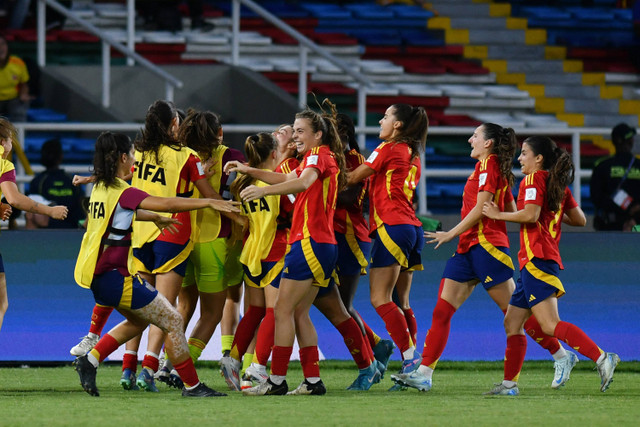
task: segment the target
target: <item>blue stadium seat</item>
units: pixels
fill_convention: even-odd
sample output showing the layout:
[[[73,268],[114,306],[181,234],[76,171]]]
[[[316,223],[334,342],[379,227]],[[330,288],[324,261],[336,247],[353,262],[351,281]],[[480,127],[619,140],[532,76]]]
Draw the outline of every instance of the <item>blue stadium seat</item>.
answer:
[[[55,111],[50,109],[42,108],[30,108],[27,112],[28,121],[39,122],[63,122],[67,120],[67,115]]]

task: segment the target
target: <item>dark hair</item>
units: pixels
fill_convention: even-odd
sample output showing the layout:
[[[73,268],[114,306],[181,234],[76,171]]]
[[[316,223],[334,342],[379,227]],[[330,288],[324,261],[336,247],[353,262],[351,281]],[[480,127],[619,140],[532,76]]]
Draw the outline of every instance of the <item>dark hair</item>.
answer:
[[[505,128],[493,123],[483,123],[481,127],[486,140],[493,140],[492,153],[497,155],[501,175],[507,180],[510,187],[514,187],[515,177],[512,171],[515,154],[517,146],[517,141],[515,131],[511,128]]]
[[[268,157],[276,148],[276,141],[271,133],[263,132],[249,136],[246,140],[244,146],[244,150],[248,160],[248,165],[255,168],[268,159]],[[239,195],[242,190],[251,184],[254,180],[254,178],[247,174],[238,177],[233,181],[230,187],[231,192],[239,199],[240,199]]]
[[[5,140],[10,138],[14,141],[17,141],[17,131],[15,127],[7,118],[0,116],[0,139]]]
[[[335,116],[337,113],[334,105],[327,98],[321,103],[330,109],[331,113],[326,113],[320,114],[308,108],[296,114],[295,119],[305,119],[309,120],[313,132],[322,131],[321,145],[327,145],[332,152],[339,168],[338,181],[338,191],[342,190],[346,185],[346,162],[340,137],[337,130]]]
[[[121,133],[103,132],[97,139],[95,145],[95,150],[93,164],[93,174],[96,179],[95,184],[102,184],[106,187],[112,186],[116,181],[119,159],[122,154],[129,154],[133,145],[129,137]]]
[[[342,113],[338,113],[336,116],[337,127],[338,133],[341,139],[344,138],[348,145],[350,151],[354,149],[358,152],[361,152],[355,135],[355,127],[354,123],[352,119],[349,115]]]
[[[568,152],[560,147],[551,139],[545,136],[531,136],[524,141],[530,148],[534,155],[543,155],[543,161],[542,168],[548,171],[549,175],[547,179],[547,203],[550,210],[555,212],[559,209],[564,197],[565,189],[574,179],[575,173],[575,167]]]
[[[222,143],[219,133],[222,127],[219,118],[215,113],[208,111],[199,112],[189,108],[185,120],[181,123],[178,134],[178,139],[182,144],[196,151],[201,159],[205,161],[211,157],[212,151]]]
[[[412,151],[412,158],[417,157],[420,151],[424,151],[428,132],[429,122],[427,114],[423,107],[414,107],[408,104],[392,104],[393,114],[397,120],[404,123],[394,139],[398,142],[404,142],[408,144]]]
[[[44,142],[41,148],[41,164],[47,169],[51,169],[57,167],[62,161],[63,156],[63,152],[61,142],[59,138],[54,138]]]
[[[172,135],[171,128],[172,121],[177,117],[177,110],[175,106],[172,102],[163,100],[156,100],[148,109],[145,119],[145,126],[141,131],[141,135],[136,139],[134,143],[136,150],[142,153],[143,160],[148,155],[153,154],[156,165],[162,161],[158,158],[160,147],[164,145],[176,147],[180,146],[178,140]]]

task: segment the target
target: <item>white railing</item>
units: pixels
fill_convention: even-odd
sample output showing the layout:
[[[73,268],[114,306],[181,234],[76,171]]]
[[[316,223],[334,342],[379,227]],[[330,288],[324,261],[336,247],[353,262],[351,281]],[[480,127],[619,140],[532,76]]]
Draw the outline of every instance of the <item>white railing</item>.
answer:
[[[576,169],[576,176],[572,190],[577,202],[581,204],[580,180],[591,177],[591,170],[582,170],[580,155],[580,137],[585,134],[592,135],[609,135],[611,130],[607,128],[563,128],[559,129],[541,128],[516,128],[515,130],[520,140],[532,135],[563,136],[571,136],[572,142],[572,156]],[[24,141],[27,133],[41,131],[54,132],[93,131],[136,132],[143,128],[143,124],[139,123],[15,123],[18,133],[18,141]],[[418,190],[419,213],[423,215],[428,214],[426,187],[427,177],[434,177],[467,178],[471,173],[473,168],[443,169],[430,165],[428,169],[423,167]],[[471,127],[430,127],[429,132],[429,139],[435,135],[451,135],[460,137],[460,143],[466,144],[469,137],[475,129]],[[280,124],[251,124],[235,125],[229,124],[223,126],[225,133],[249,134],[264,131],[272,131]],[[17,180],[23,191],[25,183],[30,181],[32,177],[26,174],[23,166],[16,163]],[[356,133],[363,136],[368,135],[378,135],[379,127],[356,127]],[[71,173],[87,173],[90,165],[69,165],[64,168]],[[513,170],[516,175],[521,176],[520,170]],[[423,166],[425,163],[424,153],[421,157]]]
[[[127,58],[128,65],[132,65],[134,61],[148,71],[162,79],[165,83],[165,92],[164,99],[174,101],[174,89],[183,87],[183,82],[149,61],[134,51],[134,20],[135,14],[134,10],[135,0],[127,0],[128,14],[127,32],[128,36],[128,47],[124,46],[114,38],[69,10],[55,0],[38,0],[37,11],[37,59],[39,67],[44,67],[46,63],[46,5],[67,17],[90,33],[100,38],[102,46],[102,105],[107,109],[110,105],[111,47],[123,53]]]

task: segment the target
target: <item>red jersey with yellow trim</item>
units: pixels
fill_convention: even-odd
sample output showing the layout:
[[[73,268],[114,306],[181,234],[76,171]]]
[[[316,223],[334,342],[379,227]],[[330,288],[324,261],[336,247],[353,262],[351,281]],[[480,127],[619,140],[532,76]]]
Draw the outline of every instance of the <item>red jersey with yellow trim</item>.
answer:
[[[281,198],[280,211],[279,222],[281,218],[285,220],[289,225],[291,221],[291,217],[294,207],[295,199],[295,195],[282,195]],[[300,165],[300,161],[296,157],[291,157],[284,160],[276,167],[275,172],[287,174],[295,170]]]
[[[336,206],[339,168],[333,154],[327,145],[323,145],[313,148],[307,152],[302,161],[295,171],[299,177],[305,168],[315,168],[319,174],[317,180],[306,190],[296,195],[295,206],[289,240],[289,244],[310,237],[317,243],[325,243],[336,244],[333,225],[334,214]]]
[[[497,204],[500,211],[504,211],[506,205],[510,203],[513,199],[507,180],[501,175],[497,155],[491,154],[488,158],[477,162],[474,171],[468,178],[464,188],[461,218],[464,219],[476,205],[478,195],[482,190],[493,194],[493,202]],[[459,236],[457,253],[466,253],[473,246],[479,243],[487,242],[496,247],[509,247],[509,241],[507,235],[505,222],[483,217],[479,222]]]
[[[412,158],[412,151],[408,144],[400,142],[385,141],[374,150],[365,163],[376,172],[371,178],[369,191],[370,205],[370,235],[382,224],[390,225],[407,224],[418,226],[422,225],[416,216],[413,206],[413,199],[416,187],[420,177],[421,169],[419,157]]]
[[[337,206],[334,218],[334,231],[343,234],[354,235],[359,241],[370,242],[368,225],[364,217],[362,209],[363,202],[369,186],[369,179],[365,179],[362,188],[358,195],[357,199],[353,205],[346,207]],[[345,155],[346,163],[346,169],[348,172],[353,170],[365,162],[365,158],[356,150],[352,149]]]
[[[565,212],[578,206],[568,186],[565,190],[564,197],[557,212],[550,211],[546,199],[548,171],[540,170],[526,176],[521,182],[517,202],[518,211],[524,208],[528,204],[534,204],[542,207],[540,215],[536,223],[521,224],[520,231],[520,250],[518,256],[520,268],[521,270],[533,257],[557,262],[561,270],[563,268],[558,245],[560,240],[562,219]]]

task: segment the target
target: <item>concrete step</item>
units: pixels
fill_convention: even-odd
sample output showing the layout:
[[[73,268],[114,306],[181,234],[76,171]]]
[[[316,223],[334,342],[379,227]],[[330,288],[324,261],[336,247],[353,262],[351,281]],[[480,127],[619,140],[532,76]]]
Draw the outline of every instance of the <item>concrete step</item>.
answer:
[[[472,44],[500,45],[525,45],[527,40],[525,32],[521,30],[515,30],[485,29],[469,29],[469,39]]]
[[[548,73],[531,73],[526,76],[526,80],[527,84],[556,84],[573,85],[582,86],[582,73],[564,73],[560,74]]]
[[[545,74],[555,73],[560,74],[564,73],[564,65],[562,61],[554,60],[546,60],[526,60],[508,61],[507,66],[508,73],[519,73],[536,74],[540,73]]]
[[[516,59],[520,60],[527,59],[544,59],[545,55],[545,47],[538,45],[514,45],[496,44],[488,46],[488,57],[498,59]]]
[[[492,98],[472,98],[450,97],[450,108],[485,108],[485,112],[490,109],[529,109],[535,107],[535,99],[514,99]]]
[[[624,122],[632,126],[638,127],[640,124],[637,115],[604,114],[584,114],[584,127],[606,127],[611,128],[620,122]]]
[[[458,29],[487,30],[506,29],[506,18],[502,17],[486,17],[482,16],[470,17],[464,17],[452,16],[450,19],[451,27]]]
[[[573,85],[571,86],[550,84],[544,86],[544,93],[546,97],[556,98],[559,97],[564,97],[584,99],[600,99],[600,86],[577,86]]]
[[[585,103],[585,99],[565,98],[564,101],[564,110],[568,113],[574,113],[595,114],[599,113],[604,114],[619,114],[619,100],[598,99],[592,99]]]

